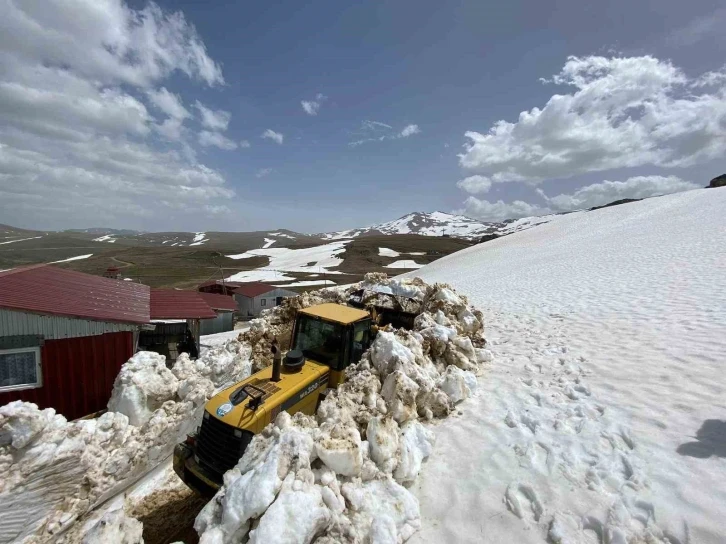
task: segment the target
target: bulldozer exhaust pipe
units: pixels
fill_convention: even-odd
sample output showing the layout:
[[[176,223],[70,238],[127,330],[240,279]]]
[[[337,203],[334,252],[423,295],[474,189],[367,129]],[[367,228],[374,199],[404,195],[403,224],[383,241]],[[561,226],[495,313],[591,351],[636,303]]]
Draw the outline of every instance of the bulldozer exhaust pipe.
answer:
[[[277,339],[273,340],[271,350],[273,354],[272,372],[271,381],[276,382],[280,381],[281,366],[282,362],[281,353],[277,343]]]

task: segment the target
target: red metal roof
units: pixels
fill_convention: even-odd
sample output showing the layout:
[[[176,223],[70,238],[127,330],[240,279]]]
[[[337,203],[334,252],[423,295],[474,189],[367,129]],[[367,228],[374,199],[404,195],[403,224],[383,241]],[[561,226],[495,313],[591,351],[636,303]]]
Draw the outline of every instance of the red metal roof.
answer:
[[[232,311],[237,311],[238,307],[235,299],[231,296],[212,293],[198,292],[199,296],[214,310]]]
[[[96,276],[46,265],[34,265],[0,272],[0,307],[15,310],[44,314],[60,315],[100,321],[146,323],[150,320],[149,287],[144,285]]]
[[[250,282],[248,283],[243,283],[237,288],[233,292],[236,294],[240,294],[248,297],[253,298],[262,294],[275,290],[277,287],[260,282]]]
[[[150,316],[152,320],[163,319],[183,319],[212,318],[216,317],[216,313],[204,300],[199,292],[178,290],[152,289],[151,293]]]

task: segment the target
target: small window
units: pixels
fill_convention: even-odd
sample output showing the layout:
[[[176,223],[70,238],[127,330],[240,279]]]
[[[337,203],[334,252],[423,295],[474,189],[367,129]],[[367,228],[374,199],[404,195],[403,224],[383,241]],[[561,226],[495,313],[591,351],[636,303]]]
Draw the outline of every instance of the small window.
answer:
[[[40,349],[39,347],[0,350],[0,391],[5,391],[37,388],[42,386],[42,379]]]
[[[266,299],[262,298],[264,299],[261,299],[261,306],[266,306],[266,301],[267,303]]]

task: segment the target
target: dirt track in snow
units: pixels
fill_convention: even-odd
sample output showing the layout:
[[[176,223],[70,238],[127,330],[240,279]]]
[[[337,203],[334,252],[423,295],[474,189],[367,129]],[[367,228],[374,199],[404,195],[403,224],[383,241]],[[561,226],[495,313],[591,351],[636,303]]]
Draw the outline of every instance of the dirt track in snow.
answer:
[[[195,544],[200,540],[193,526],[195,518],[207,502],[207,500],[195,494],[177,479],[169,485],[163,486],[145,497],[129,509],[129,514],[143,523],[143,536],[145,544],[167,544],[179,541],[189,544]]]

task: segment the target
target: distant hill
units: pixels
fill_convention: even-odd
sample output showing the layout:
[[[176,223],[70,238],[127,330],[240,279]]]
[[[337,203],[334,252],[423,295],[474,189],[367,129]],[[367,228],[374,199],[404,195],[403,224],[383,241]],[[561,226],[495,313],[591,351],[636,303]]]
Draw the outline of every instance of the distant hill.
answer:
[[[127,229],[115,229],[99,227],[94,228],[80,229],[67,229],[62,232],[77,233],[84,233],[98,235],[134,235],[141,234],[143,231],[139,231]]]
[[[444,212],[436,211],[434,212],[416,212],[405,215],[392,221],[367,227],[321,234],[317,235],[323,239],[330,240],[369,236],[414,234],[424,236],[442,236],[460,238],[468,240],[477,240],[483,237],[492,235],[501,236],[529,228],[536,225],[549,222],[558,215],[550,215],[506,220],[502,222],[481,222],[465,216],[449,214]]]

